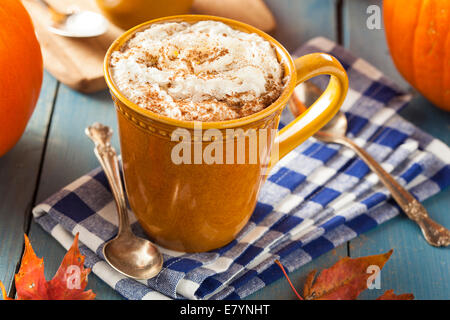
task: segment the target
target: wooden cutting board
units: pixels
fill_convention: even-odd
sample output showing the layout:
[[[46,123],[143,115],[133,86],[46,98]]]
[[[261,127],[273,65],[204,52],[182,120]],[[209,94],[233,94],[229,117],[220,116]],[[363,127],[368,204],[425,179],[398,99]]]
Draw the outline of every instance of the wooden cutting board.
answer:
[[[79,39],[73,38],[67,38],[56,35],[47,30],[50,21],[50,15],[43,5],[34,0],[22,0],[23,3],[32,17],[43,54],[45,69],[61,82],[76,90],[83,92],[94,92],[105,88],[106,84],[103,78],[103,73],[102,66],[104,56],[110,44],[124,31],[111,25],[106,33],[100,37]],[[67,10],[74,5],[82,9],[87,9],[97,11],[94,0],[58,0],[56,1],[48,1],[58,9]]]
[[[39,3],[35,0],[22,0],[33,20],[38,38],[42,49],[45,69],[61,82],[78,91],[86,93],[98,91],[107,88],[103,76],[103,58],[110,45],[124,30],[110,24],[108,31],[100,37],[79,39],[61,37],[48,31],[47,26],[51,20],[48,11]],[[275,21],[271,13],[262,0],[195,0],[193,7],[194,13],[217,15],[239,20],[253,25],[265,31],[271,31],[275,26]],[[69,10],[71,6],[99,12],[94,0],[47,0],[58,9],[65,11]]]

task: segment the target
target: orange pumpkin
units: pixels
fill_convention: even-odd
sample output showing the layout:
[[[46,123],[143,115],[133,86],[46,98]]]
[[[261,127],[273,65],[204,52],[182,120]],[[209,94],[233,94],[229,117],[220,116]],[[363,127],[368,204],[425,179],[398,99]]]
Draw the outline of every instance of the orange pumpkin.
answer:
[[[410,84],[436,105],[445,110],[450,111],[450,1],[438,0],[384,0],[383,9],[386,36],[391,55],[398,70]]]
[[[22,135],[35,107],[40,91],[43,75],[43,62],[40,47],[36,37],[31,19],[20,0],[0,0],[0,7],[0,157],[15,145]]]

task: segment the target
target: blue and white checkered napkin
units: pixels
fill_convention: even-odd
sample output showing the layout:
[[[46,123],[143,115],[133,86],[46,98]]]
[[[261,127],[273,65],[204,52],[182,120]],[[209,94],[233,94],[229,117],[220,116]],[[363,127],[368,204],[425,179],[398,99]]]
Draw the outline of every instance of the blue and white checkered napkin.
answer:
[[[347,148],[323,143],[311,138],[279,162],[263,187],[255,210],[250,221],[234,241],[223,248],[204,253],[186,254],[163,249],[165,264],[159,275],[147,281],[136,281],[122,276],[107,265],[102,256],[102,245],[117,233],[117,221],[115,207],[103,172],[98,169],[78,179],[36,207],[33,212],[38,223],[68,249],[75,235],[79,231],[82,251],[86,256],[86,263],[98,276],[128,299],[151,299],[174,298],[201,299],[237,299],[245,297],[281,277],[281,271],[273,262],[278,258],[290,272],[322,254],[399,214],[399,210],[389,199],[389,194],[368,167]],[[315,38],[295,53],[300,56],[312,52],[328,52],[338,58],[347,70],[350,81],[350,90],[343,108],[349,121],[348,135],[363,147],[421,201],[437,193],[450,184],[450,150],[448,146],[423,132],[399,116],[396,112],[407,103],[409,98],[372,66],[366,62],[353,56],[343,48],[324,38]],[[145,236],[131,212],[134,232]],[[286,109],[282,116],[282,126],[293,119]],[[322,79],[316,84],[324,86]]]

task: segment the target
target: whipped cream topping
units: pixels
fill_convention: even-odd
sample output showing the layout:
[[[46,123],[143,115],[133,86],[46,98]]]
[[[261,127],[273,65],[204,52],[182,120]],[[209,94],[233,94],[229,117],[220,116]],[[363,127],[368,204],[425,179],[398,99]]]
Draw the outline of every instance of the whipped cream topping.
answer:
[[[136,33],[120,50],[113,53],[111,59],[111,69],[114,80],[119,89],[132,101],[142,107],[175,119],[206,121],[222,121],[242,117],[260,111],[277,99],[283,88],[283,69],[271,44],[260,36],[236,30],[221,22],[213,21],[202,21],[192,24],[183,22],[156,24],[141,32]]]

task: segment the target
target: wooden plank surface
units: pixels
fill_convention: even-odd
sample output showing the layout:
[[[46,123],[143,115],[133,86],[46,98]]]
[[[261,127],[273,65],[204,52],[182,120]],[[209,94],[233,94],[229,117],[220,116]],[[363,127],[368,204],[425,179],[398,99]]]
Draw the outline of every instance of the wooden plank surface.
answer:
[[[283,45],[291,52],[299,47],[308,40],[317,36],[323,36],[333,40],[337,39],[337,24],[336,1],[334,0],[277,0],[264,0],[273,13],[277,22],[277,27],[271,34]]]
[[[0,279],[9,290],[17,263],[21,258],[23,243],[23,238],[36,189],[36,185],[50,117],[57,88],[57,81],[46,73],[40,97],[33,115],[24,134],[18,144],[8,153],[0,159],[0,275]]]
[[[92,94],[85,94],[79,93],[61,84],[56,100],[52,122],[50,127],[41,179],[37,197],[38,202],[42,201],[46,198],[85,173],[99,166],[98,162],[93,153],[93,145],[84,132],[85,128],[95,122],[100,122],[109,126],[113,129],[115,133],[112,142],[115,147],[119,150],[115,112],[111,98],[108,91],[103,91]]]
[[[349,250],[350,256],[354,257],[380,253],[394,248],[394,254],[382,272],[381,290],[368,290],[360,297],[373,299],[388,289],[394,289],[396,293],[411,292],[419,299],[450,299],[450,250],[432,247],[425,242],[421,233],[417,226],[402,214],[376,229],[350,242]],[[366,22],[368,17],[366,10],[371,5],[377,5],[381,8],[382,0],[344,0],[344,44],[355,54],[364,58],[406,89],[410,87],[397,72],[389,55],[383,29],[377,30],[368,30]],[[401,115],[425,131],[442,140],[448,145],[450,141],[450,114],[437,108],[418,94],[409,105],[402,111]],[[445,226],[450,228],[450,216],[448,212],[450,201],[450,191],[447,190],[423,202],[431,216]]]
[[[394,289],[395,293],[413,293],[417,299],[450,299],[450,250],[446,248],[435,248],[426,243],[418,227],[405,216],[401,215],[379,227],[351,241],[350,246],[350,255],[354,257],[380,253],[385,252],[393,248],[394,252],[391,258],[381,272],[381,289],[368,290],[360,296],[364,299],[374,299],[388,289]],[[450,196],[450,189],[447,190],[427,200],[423,203],[433,218],[446,226],[450,226],[450,216],[448,212],[448,200]]]
[[[369,29],[367,23],[373,11],[368,11],[369,6],[376,6],[382,10],[382,0],[343,0],[343,13],[342,32],[344,45],[355,55],[367,60],[372,64],[379,68],[382,72],[406,90],[409,86],[396,69],[390,56],[385,37],[382,22],[380,29]]]

